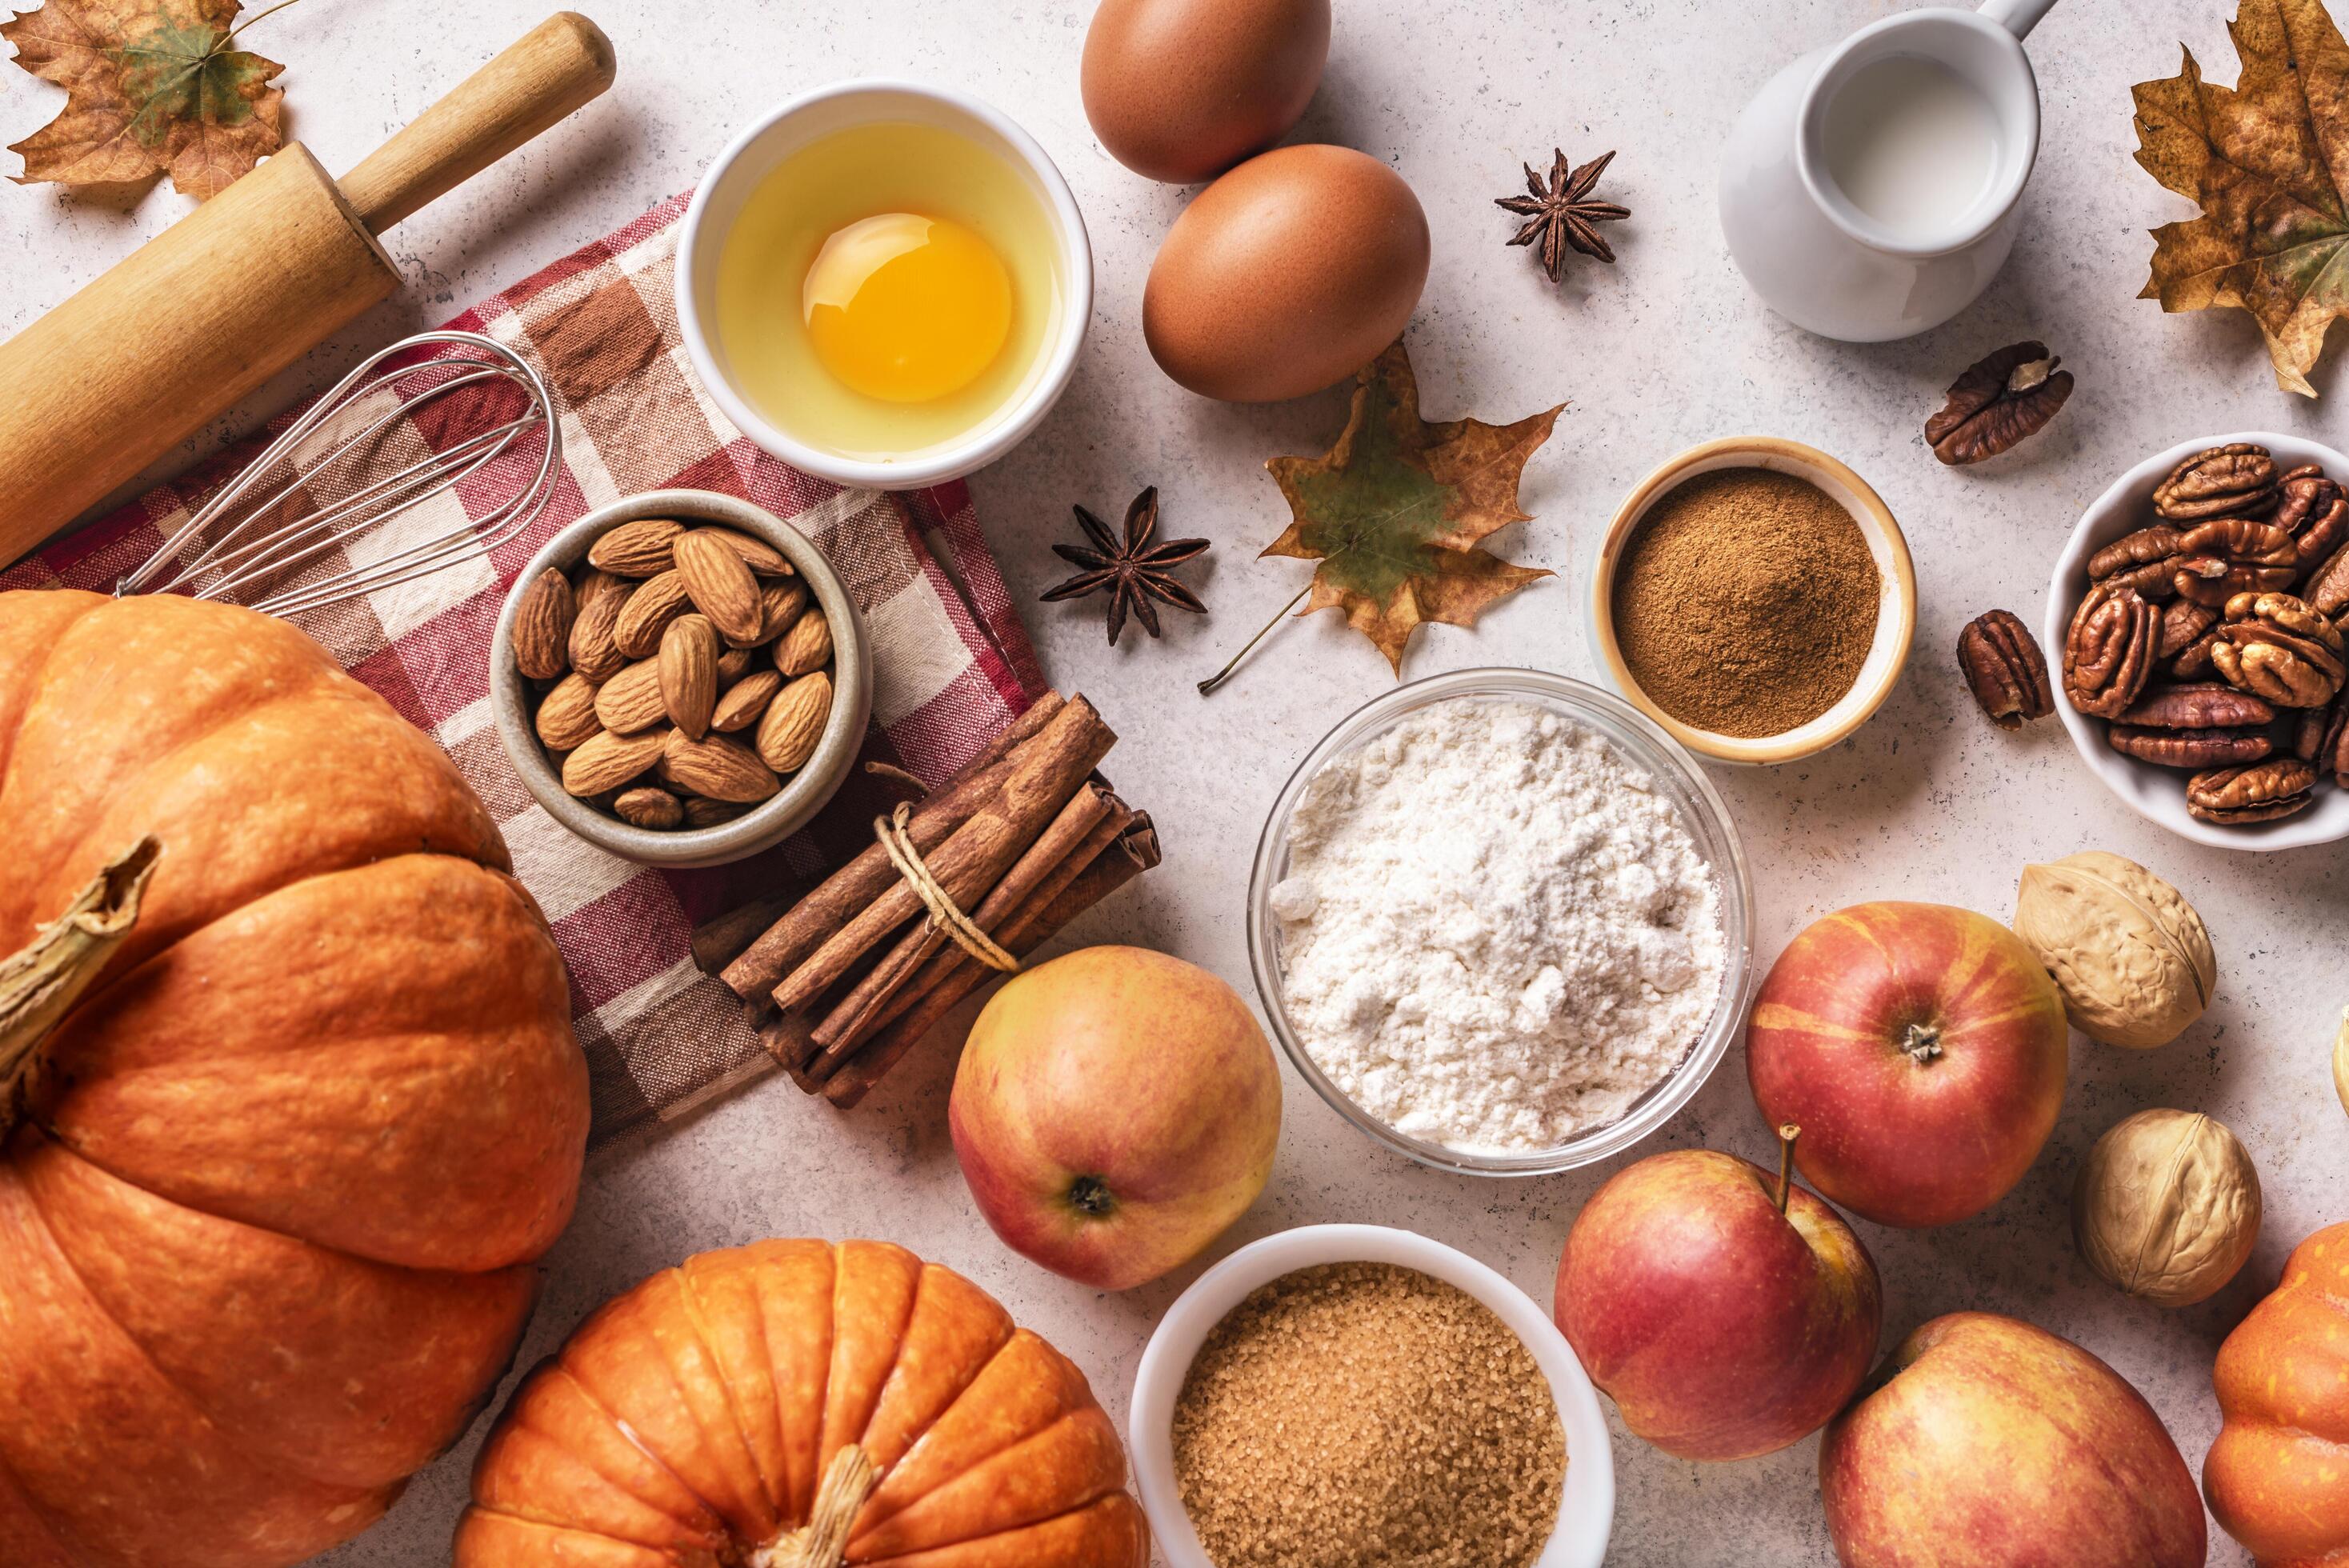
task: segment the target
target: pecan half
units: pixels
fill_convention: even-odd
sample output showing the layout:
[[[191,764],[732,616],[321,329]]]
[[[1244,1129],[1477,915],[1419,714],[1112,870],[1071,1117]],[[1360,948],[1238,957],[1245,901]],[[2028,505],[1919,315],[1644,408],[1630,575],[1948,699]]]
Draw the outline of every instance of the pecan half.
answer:
[[[2236,566],[2288,567],[2297,565],[2298,557],[2293,535],[2285,529],[2255,519],[2233,517],[2201,523],[2184,532],[2179,542],[2181,554],[2221,556]]]
[[[2320,770],[2333,775],[2337,785],[2349,789],[2349,698],[2338,699],[2326,716],[2325,722],[2315,734],[2313,752],[2308,758]]]
[[[2215,622],[2209,629],[2180,651],[2169,663],[2169,674],[2180,680],[2198,680],[2212,672],[2212,650],[2221,639],[2220,628]]]
[[[2216,823],[2250,823],[2288,816],[2310,805],[2317,776],[2314,765],[2288,754],[2246,766],[2228,767],[2196,775],[2188,783],[2188,810],[2192,817]]]
[[[2334,655],[2342,654],[2344,645],[2343,634],[2331,620],[2302,599],[2282,592],[2240,595],[2225,605],[2226,619],[2230,623],[2255,619],[2283,632],[2317,643]]]
[[[2275,743],[2266,732],[2254,729],[2219,729],[2179,731],[2114,724],[2106,734],[2114,750],[2153,765],[2186,769],[2208,769],[2260,761],[2271,755]]]
[[[2088,563],[2088,573],[2093,581],[2101,581],[2131,569],[2159,564],[2182,552],[2184,536],[2178,529],[2158,523],[2131,531],[2095,552]]]
[[[1994,609],[1972,620],[1962,631],[1957,645],[1957,659],[1971,693],[1986,716],[2001,727],[2012,730],[2053,713],[2053,697],[2044,656],[2024,624],[2009,612]]]
[[[2222,620],[2221,609],[2185,599],[2176,599],[2169,603],[2163,613],[2158,657],[2170,658],[2182,653],[2214,629]]]
[[[2168,730],[2236,728],[2271,724],[2276,717],[2275,708],[2262,698],[2218,682],[2148,687],[2135,704],[2114,718],[2116,724]]]
[[[2249,443],[2237,443],[2205,450],[2181,462],[2154,491],[2155,507],[2162,517],[2173,520],[2202,520],[2220,517],[2263,515],[2278,498],[2275,467],[2266,449]]]
[[[2241,593],[2282,591],[2290,587],[2298,573],[2292,568],[2235,563],[2220,555],[2190,554],[2178,557],[2172,583],[2178,594],[2207,605],[2221,608],[2230,599]]]
[[[2292,754],[2325,769],[2326,763],[2320,759],[2327,754],[2327,738],[2344,717],[2344,698],[2337,696],[2324,707],[2299,710],[2292,732]]]
[[[2077,610],[2067,633],[2064,659],[2065,693],[2078,712],[2108,718],[2128,708],[2147,684],[2159,639],[2159,612],[2134,590],[2107,583],[2094,584]]]
[[[2230,684],[2286,707],[2315,707],[2330,702],[2349,673],[2343,660],[2343,638],[2331,623],[2298,598],[2282,593],[2240,594],[2226,606],[2229,619],[2220,628],[2220,640],[2211,649],[2212,664]]]
[[[2305,519],[2295,533],[2295,562],[2303,572],[2310,571],[2333,554],[2345,542],[2349,542],[2349,494],[2327,480],[2328,494],[2319,506]]]
[[[1945,407],[1928,420],[1924,437],[1941,463],[1955,466],[1978,462],[2009,450],[2047,425],[2073,392],[2075,378],[2040,342],[2029,341],[2002,347],[1972,365],[1949,387]]]
[[[2349,544],[2344,544],[2312,573],[2301,586],[2299,595],[2323,614],[2338,615],[2349,609]]]

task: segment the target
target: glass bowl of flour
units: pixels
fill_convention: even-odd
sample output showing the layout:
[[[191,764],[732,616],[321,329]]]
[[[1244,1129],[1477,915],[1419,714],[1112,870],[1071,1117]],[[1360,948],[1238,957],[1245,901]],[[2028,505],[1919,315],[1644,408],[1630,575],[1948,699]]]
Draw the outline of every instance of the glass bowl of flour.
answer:
[[[1749,868],[1723,802],[1687,752],[1637,709],[1587,684],[1526,669],[1472,669],[1410,683],[1355,710],[1310,751],[1281,790],[1257,845],[1247,907],[1251,968],[1277,1037],[1298,1071],[1329,1104],[1376,1141],[1432,1167],[1497,1177],[1557,1172],[1612,1156],[1664,1125],[1709,1078],[1741,1023],[1753,978]]]

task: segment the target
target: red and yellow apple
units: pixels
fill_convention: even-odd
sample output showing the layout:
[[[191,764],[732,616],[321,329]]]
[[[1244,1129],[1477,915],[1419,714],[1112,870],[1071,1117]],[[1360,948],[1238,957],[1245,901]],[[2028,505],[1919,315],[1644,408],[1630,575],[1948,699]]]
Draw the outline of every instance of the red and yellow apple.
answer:
[[[983,1009],[966,1043],[950,1099],[949,1129],[966,1181],[984,1217],[1007,1245],[1047,1269],[1102,1288],[1124,1289],[1152,1280],[1194,1257],[1249,1206],[1267,1183],[1281,1117],[1280,1079],[1269,1044],[1243,1000],[1218,977],[1191,964],[1139,947],[1101,946],[1077,951],[1012,977]]]
[[[1784,1449],[1822,1426],[1855,1392],[1875,1356],[1882,1313],[1879,1277],[1863,1244],[1828,1204],[1744,1159],[1700,1149],[1653,1155],[1614,1175],[1584,1207],[1570,1232],[1557,1274],[1554,1315],[1593,1381],[1614,1399],[1630,1430],[1671,1455],[1702,1461],[1745,1459]]]
[[[1870,1389],[1828,1426],[1820,1456],[1821,1488],[1831,1535],[1843,1568],[2201,1568],[2208,1539],[2200,1498],[2183,1458],[2156,1412],[2127,1380],[2086,1350],[2020,1319],[1966,1311],[1936,1318],[1909,1335],[1871,1380]]]
[[[1944,905],[1875,902],[1821,918],[1798,934],[1776,961],[1758,993],[1747,1036],[1747,1072],[1756,1102],[1769,1124],[1797,1123],[1804,1131],[1795,1156],[1799,1171],[1828,1201],[1871,1221],[1907,1228],[1943,1225],[1975,1215],[2011,1190],[2035,1159],[2054,1126],[2064,1092],[2068,1042],[2062,995],[2044,966],[2010,930],[1985,916]]]

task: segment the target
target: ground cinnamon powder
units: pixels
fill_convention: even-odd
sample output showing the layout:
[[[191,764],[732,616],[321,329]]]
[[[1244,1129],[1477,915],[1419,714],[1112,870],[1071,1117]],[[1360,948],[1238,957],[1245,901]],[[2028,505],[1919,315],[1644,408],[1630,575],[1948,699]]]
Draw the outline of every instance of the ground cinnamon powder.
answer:
[[[1567,1462],[1564,1432],[1547,1381],[1524,1344],[1489,1308],[1449,1284],[1394,1264],[1350,1262],[1294,1271],[1255,1291],[1212,1331],[1189,1370],[1173,1418],[1174,1462],[1183,1503],[1216,1568],[1524,1568],[1538,1556],[1557,1522]]]
[[[1693,727],[1741,738],[1783,735],[1826,712],[1853,686],[1873,641],[1882,583],[1865,537],[1847,510],[1814,483],[1791,474],[1744,466],[1714,470],[1682,481],[1649,510],[1625,549],[1613,580],[1612,610],[1617,642],[1634,681],[1665,713]]]

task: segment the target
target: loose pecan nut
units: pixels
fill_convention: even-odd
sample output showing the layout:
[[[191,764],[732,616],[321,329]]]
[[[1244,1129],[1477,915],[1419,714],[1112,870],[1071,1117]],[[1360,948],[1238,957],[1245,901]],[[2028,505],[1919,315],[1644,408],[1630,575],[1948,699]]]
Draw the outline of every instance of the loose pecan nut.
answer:
[[[2204,605],[2189,599],[2176,599],[2168,603],[2163,613],[2158,657],[2174,658],[2212,632],[2220,623],[2223,615],[2220,607]]]
[[[2143,727],[2116,723],[2108,729],[2108,740],[2114,750],[2153,765],[2183,769],[2208,769],[2260,761],[2271,756],[2275,747],[2271,735],[2257,729],[2215,729],[2183,731]]]
[[[2064,657],[2064,691],[2075,708],[2084,714],[2109,718],[2127,709],[2146,686],[2160,639],[2159,611],[2134,590],[2108,583],[2093,584],[2078,609],[2068,630]]]
[[[2188,783],[2188,812],[2198,819],[2221,824],[2258,822],[2291,815],[2311,804],[2317,774],[2314,765],[2288,754],[2245,766],[2228,767],[2195,775]]]
[[[2024,722],[2047,717],[2053,710],[2053,698],[2045,659],[2025,624],[2009,612],[1994,609],[1974,619],[1962,630],[1957,647],[1958,662],[1973,696],[1986,716],[2003,729],[2019,729]]]
[[[2148,728],[2174,730],[2238,728],[2268,725],[2277,717],[2274,706],[2258,696],[2218,682],[2148,687],[2135,704],[2116,717],[2115,723]]]
[[[2070,397],[2075,379],[2041,343],[2033,340],[2002,348],[1971,366],[1951,385],[1944,407],[1928,420],[1924,434],[1939,460],[1951,466],[1978,462],[2007,451],[2044,427]]]
[[[2198,521],[2228,516],[2261,516],[2272,508],[2278,498],[2276,469],[2266,449],[2252,444],[2237,443],[2205,450],[2181,462],[2153,493],[2156,509],[2164,519]]]

